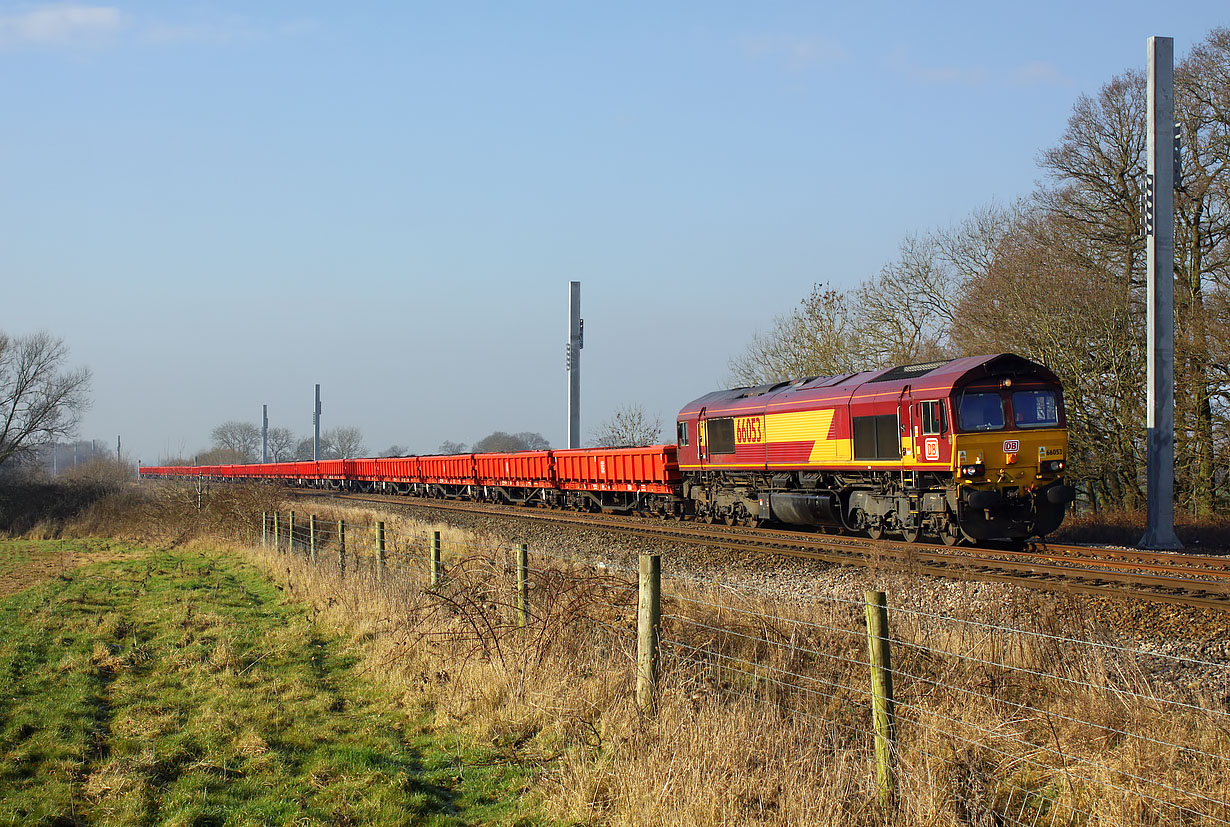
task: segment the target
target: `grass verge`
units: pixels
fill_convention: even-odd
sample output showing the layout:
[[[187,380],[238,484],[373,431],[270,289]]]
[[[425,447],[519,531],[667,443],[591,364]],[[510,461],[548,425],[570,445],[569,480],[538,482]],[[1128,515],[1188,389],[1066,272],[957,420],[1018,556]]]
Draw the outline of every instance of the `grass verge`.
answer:
[[[392,694],[355,669],[356,655],[253,566],[235,557],[191,545],[168,552],[128,546],[110,546],[111,560],[63,572],[0,603],[0,824],[430,824],[540,824],[527,797],[533,769],[431,728],[433,710],[405,694]],[[73,541],[0,543],[0,557],[14,562],[80,550]]]

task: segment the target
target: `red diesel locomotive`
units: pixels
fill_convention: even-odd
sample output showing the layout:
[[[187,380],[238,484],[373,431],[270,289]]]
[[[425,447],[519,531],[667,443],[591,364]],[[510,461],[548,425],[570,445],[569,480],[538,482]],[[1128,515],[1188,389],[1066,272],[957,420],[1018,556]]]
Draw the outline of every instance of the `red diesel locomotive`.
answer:
[[[1063,479],[1067,442],[1061,386],[1054,374],[1043,366],[1009,353],[936,362],[830,377],[809,377],[768,385],[713,392],[685,406],[677,418],[677,444],[643,448],[564,450],[217,466],[141,468],[142,478],[201,477],[220,480],[271,480],[291,485],[645,514],[752,525],[774,522],[866,533],[875,539],[889,533],[914,541],[925,535],[949,543],[989,540],[1020,541],[1055,530],[1075,492]]]
[[[867,533],[874,538],[893,532],[912,542],[927,534],[951,545],[962,540],[1019,540],[1045,535],[1057,528],[1075,491],[1062,481],[1067,443],[1061,384],[1046,367],[1011,354],[956,359],[832,377],[809,377],[769,385],[714,392],[692,402],[680,412],[677,423],[682,496],[700,519],[747,523],[771,520]]]

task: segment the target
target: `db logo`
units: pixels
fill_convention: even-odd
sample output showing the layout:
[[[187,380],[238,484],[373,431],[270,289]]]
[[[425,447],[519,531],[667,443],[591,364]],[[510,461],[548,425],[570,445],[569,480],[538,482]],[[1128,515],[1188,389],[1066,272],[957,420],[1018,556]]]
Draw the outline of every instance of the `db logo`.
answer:
[[[927,438],[924,443],[925,457],[926,460],[939,460],[939,446],[938,439],[934,438]]]
[[[1003,449],[1004,453],[1015,453],[1019,452],[1020,448],[1019,440],[1005,440],[1003,444]]]
[[[605,475],[606,472],[605,467],[605,459],[599,461],[600,470],[600,474]]]

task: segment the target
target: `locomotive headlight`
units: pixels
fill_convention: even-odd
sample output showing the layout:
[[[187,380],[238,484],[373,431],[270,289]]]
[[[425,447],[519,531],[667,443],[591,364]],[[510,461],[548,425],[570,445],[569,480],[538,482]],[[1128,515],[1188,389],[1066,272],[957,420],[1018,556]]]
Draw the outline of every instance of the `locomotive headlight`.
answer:
[[[966,477],[977,477],[985,474],[985,466],[982,462],[977,464],[963,465],[960,469],[961,476]]]
[[[1040,462],[1040,470],[1045,473],[1058,473],[1064,470],[1064,460],[1048,460]]]

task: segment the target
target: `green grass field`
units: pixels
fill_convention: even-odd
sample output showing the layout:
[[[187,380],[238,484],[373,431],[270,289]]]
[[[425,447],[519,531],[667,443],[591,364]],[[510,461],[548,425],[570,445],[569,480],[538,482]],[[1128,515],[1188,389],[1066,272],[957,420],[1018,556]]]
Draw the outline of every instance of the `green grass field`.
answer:
[[[196,551],[159,552],[113,545],[106,552],[115,559],[65,571],[0,601],[0,825],[260,825],[543,824],[525,790],[532,784],[531,771],[466,742],[464,737],[430,729],[431,711],[399,707],[395,694],[363,678],[343,642],[330,636],[256,569],[233,557]],[[71,542],[0,542],[0,576],[12,573],[34,558],[87,548]]]

